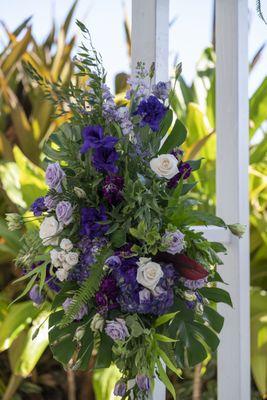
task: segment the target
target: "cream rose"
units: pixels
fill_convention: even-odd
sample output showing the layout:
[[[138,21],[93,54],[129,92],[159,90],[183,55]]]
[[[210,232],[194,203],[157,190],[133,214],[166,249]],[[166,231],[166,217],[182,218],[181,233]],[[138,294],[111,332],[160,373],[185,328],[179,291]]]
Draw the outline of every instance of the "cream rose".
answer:
[[[178,161],[174,155],[170,154],[163,154],[156,157],[158,158],[153,158],[150,162],[150,166],[153,171],[160,177],[167,178],[165,179],[170,179],[174,177],[179,171],[178,170]]]
[[[60,248],[65,251],[69,251],[72,250],[73,246],[72,242],[68,239],[67,238],[63,238],[60,243]]]
[[[55,217],[51,216],[52,217],[46,217],[43,221],[41,225],[40,224],[39,237],[41,238],[44,245],[57,245],[58,243],[58,239],[57,235],[61,232],[62,228],[62,224],[61,224],[57,221]]]
[[[59,254],[57,250],[54,249],[50,251],[50,255],[51,261],[53,265],[53,266],[58,267],[62,264],[61,263],[59,259],[58,254]]]
[[[160,264],[157,263],[152,261],[148,258],[140,258],[138,263],[136,264],[139,266],[137,272],[137,282],[141,284],[143,286],[153,291],[163,276],[163,272],[161,268]]]
[[[68,271],[67,270],[63,268],[59,268],[56,272],[56,275],[57,277],[61,282],[67,279],[68,275]]]
[[[65,258],[65,262],[71,266],[75,266],[78,263],[79,257],[78,253],[74,252],[70,252],[66,254]]]

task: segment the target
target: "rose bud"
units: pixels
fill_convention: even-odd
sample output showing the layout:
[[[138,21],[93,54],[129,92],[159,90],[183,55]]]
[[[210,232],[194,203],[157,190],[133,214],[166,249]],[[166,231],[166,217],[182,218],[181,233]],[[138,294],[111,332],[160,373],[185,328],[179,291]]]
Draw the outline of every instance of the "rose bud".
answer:
[[[191,280],[196,280],[203,279],[208,276],[209,272],[200,264],[194,260],[190,258],[184,254],[177,254],[173,255],[166,252],[162,252],[157,254],[156,259],[157,261],[161,261],[169,263],[172,263],[182,277]]]

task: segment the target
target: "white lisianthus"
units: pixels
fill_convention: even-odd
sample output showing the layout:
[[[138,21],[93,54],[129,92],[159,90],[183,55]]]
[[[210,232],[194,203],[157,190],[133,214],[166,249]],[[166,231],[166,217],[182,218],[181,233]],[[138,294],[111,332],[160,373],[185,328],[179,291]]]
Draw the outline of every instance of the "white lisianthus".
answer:
[[[72,242],[68,239],[67,238],[63,238],[60,243],[60,248],[65,251],[69,251],[72,250],[73,246]]]
[[[52,262],[53,266],[58,267],[62,264],[61,263],[58,257],[58,251],[55,249],[51,250],[50,252],[51,264]]]
[[[170,179],[174,177],[179,171],[178,170],[178,161],[174,155],[170,154],[163,154],[156,157],[158,158],[153,158],[150,162],[150,166],[153,171],[160,177],[167,178],[165,179]]]
[[[61,232],[62,228],[62,224],[61,224],[57,221],[55,217],[51,216],[45,218],[40,226],[39,235],[40,239],[41,238],[44,245],[57,245],[58,243],[58,239],[57,235]]]
[[[93,318],[91,322],[90,327],[93,332],[102,332],[105,324],[105,321],[101,314],[97,313],[96,313]]]
[[[65,258],[65,262],[71,266],[75,266],[78,263],[79,257],[78,253],[74,252],[70,252],[66,254]]]
[[[154,262],[149,258],[140,258],[138,263],[136,264],[139,266],[137,272],[137,282],[141,284],[143,286],[153,291],[163,276],[163,272],[161,267],[159,263]]]
[[[68,271],[67,270],[63,268],[59,268],[56,272],[56,275],[57,277],[61,282],[67,279],[68,275]]]

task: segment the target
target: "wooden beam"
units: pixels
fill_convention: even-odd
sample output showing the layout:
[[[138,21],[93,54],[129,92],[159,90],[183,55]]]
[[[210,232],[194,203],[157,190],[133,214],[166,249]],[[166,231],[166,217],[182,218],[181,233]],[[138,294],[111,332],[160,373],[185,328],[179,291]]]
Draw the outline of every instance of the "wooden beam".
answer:
[[[217,214],[228,223],[239,222],[249,226],[248,187],[248,50],[248,0],[216,0],[216,52],[217,56],[216,79],[217,166],[216,170],[217,200]],[[228,247],[228,254],[224,259],[224,265],[221,269],[223,279],[229,284],[228,289],[231,293],[233,304],[233,309],[220,305],[219,310],[225,317],[225,324],[221,337],[221,343],[218,353],[218,400],[250,400],[250,333],[249,286],[249,227],[244,237],[241,241],[233,237]]]

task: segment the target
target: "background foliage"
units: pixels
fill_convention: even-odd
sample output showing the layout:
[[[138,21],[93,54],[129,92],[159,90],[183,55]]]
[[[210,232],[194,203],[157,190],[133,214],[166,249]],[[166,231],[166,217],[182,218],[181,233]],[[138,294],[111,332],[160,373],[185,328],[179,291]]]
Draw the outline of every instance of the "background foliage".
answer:
[[[71,54],[76,38],[66,39],[76,5],[76,1],[58,30],[54,24],[45,41],[39,44],[31,34],[31,19],[25,20],[13,33],[3,28],[8,40],[0,55],[0,228],[0,366],[0,395],[5,399],[64,399],[68,396],[70,400],[89,398],[104,400],[111,398],[113,383],[117,380],[118,372],[114,370],[97,371],[92,378],[91,372],[81,373],[65,372],[52,358],[47,346],[47,324],[45,311],[41,312],[26,299],[22,299],[19,303],[8,306],[23,286],[23,281],[18,285],[12,285],[12,281],[20,275],[12,261],[20,248],[20,239],[16,232],[9,232],[3,219],[4,213],[28,207],[34,199],[44,191],[44,175],[40,166],[42,143],[68,116],[53,119],[53,106],[45,100],[42,91],[29,80],[24,68],[24,62],[30,62],[41,75],[54,82],[60,79],[64,82],[74,79],[72,75],[73,68]],[[267,76],[250,98],[250,195],[251,277],[251,319],[252,375],[253,399],[259,399],[267,393],[267,252],[267,178],[267,139],[266,130]],[[181,76],[172,100],[172,106],[176,114],[189,129],[188,139],[184,148],[186,159],[204,158],[203,168],[195,174],[199,183],[194,195],[203,201],[207,210],[214,211],[216,206],[215,189],[215,151],[216,145],[215,112],[215,55],[213,47],[204,50],[196,68],[196,76],[189,86]],[[206,362],[192,370],[184,371],[184,380],[173,379],[179,398],[184,400],[201,398],[205,399],[216,399],[216,358],[210,354]],[[126,87],[126,73],[116,76],[115,83],[118,102]],[[131,41],[128,24],[126,19],[124,23],[129,53]],[[260,58],[260,51],[251,62],[251,71]],[[34,341],[32,337],[39,326],[38,333]]]

